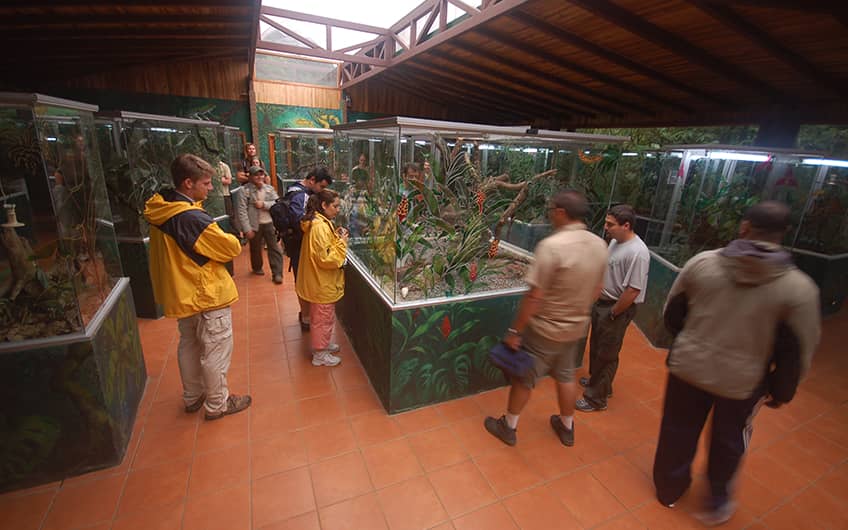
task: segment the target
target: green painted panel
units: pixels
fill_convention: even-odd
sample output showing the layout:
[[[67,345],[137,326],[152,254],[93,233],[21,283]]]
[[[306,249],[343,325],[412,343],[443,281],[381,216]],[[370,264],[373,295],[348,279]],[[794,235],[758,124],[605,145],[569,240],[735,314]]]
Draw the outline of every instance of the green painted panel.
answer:
[[[504,297],[446,303],[420,308],[395,311],[392,316],[391,397],[391,412],[397,412],[465,396],[504,385],[506,381],[501,371],[488,362],[488,352],[503,335],[517,308],[519,294]]]
[[[655,347],[671,347],[672,337],[665,327],[663,317],[663,308],[668,294],[674,281],[677,276],[677,272],[671,269],[665,264],[652,255],[650,264],[648,284],[645,302],[638,307],[634,320],[637,325]]]
[[[15,349],[7,349],[0,354],[0,386],[4,405],[0,411],[0,491],[24,488],[119,464],[125,452],[146,381],[146,374],[137,325],[132,308],[132,294],[124,281],[117,286],[117,296],[110,298],[105,318],[90,337],[82,336],[74,342],[53,342],[25,348],[20,342]]]

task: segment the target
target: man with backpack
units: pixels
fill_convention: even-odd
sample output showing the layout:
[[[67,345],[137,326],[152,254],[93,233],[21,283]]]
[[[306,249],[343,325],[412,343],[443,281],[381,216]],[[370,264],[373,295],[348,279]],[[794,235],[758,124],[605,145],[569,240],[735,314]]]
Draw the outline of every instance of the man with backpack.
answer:
[[[300,221],[305,213],[306,205],[309,195],[319,192],[331,185],[334,180],[326,166],[320,165],[311,168],[303,180],[288,187],[283,197],[278,200],[270,210],[271,216],[279,237],[283,243],[285,251],[290,261],[290,268],[296,280],[303,234],[300,225]],[[309,302],[298,297],[300,309],[299,320],[302,331],[309,331],[310,327],[309,315],[310,311]]]

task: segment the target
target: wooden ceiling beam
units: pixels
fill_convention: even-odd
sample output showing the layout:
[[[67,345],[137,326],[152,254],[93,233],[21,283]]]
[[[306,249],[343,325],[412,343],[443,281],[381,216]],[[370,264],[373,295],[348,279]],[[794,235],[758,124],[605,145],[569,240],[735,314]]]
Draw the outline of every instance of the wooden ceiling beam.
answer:
[[[471,101],[476,101],[478,105],[485,107],[493,112],[497,112],[501,113],[508,112],[515,116],[522,116],[528,113],[526,107],[518,106],[512,104],[504,101],[502,97],[489,95],[491,93],[479,91],[478,87],[473,87],[471,93],[467,90],[457,89],[451,89],[449,85],[443,83],[439,85],[441,93],[447,98],[440,103],[446,107],[450,107],[449,103],[454,100]],[[426,75],[433,79],[437,79],[438,75],[427,72],[422,75]],[[393,74],[391,76],[396,79],[398,77]]]
[[[499,2],[488,5],[478,13],[461,18],[456,23],[425,40],[418,43],[410,50],[390,58],[392,65],[403,63],[458,36],[482,26],[494,19],[522,5],[531,0],[500,0]],[[379,74],[378,70],[361,74],[346,83],[341,88],[347,88]],[[401,30],[393,26],[392,31],[397,33]]]
[[[649,100],[653,103],[661,104],[666,107],[685,112],[692,111],[688,107],[654,94],[643,94],[640,89],[601,72],[569,61],[538,47],[516,38],[501,31],[487,29],[477,32],[490,39],[543,60],[549,63],[572,71],[628,93]],[[621,100],[583,87],[598,98],[619,106],[629,107],[643,114],[653,114],[658,112],[631,100]]]
[[[783,99],[782,94],[772,86],[734,65],[725,62],[686,40],[607,0],[565,0],[598,17],[662,48],[674,55],[681,57],[735,83],[755,90],[760,94],[775,100]]]
[[[675,78],[592,42],[574,33],[540,19],[523,11],[515,11],[506,15],[530,28],[567,43],[581,50],[595,55],[612,63],[630,70],[652,80],[674,88],[681,92],[709,101],[716,104],[725,106],[730,103],[723,98],[700,89],[686,84]]]
[[[604,101],[621,109],[629,109],[627,104],[599,93],[589,88],[573,83],[565,83],[561,80],[551,76],[549,72],[512,59],[507,58],[463,41],[452,44],[477,56],[485,58],[495,63],[507,66],[517,71],[526,73],[540,79],[544,82],[558,86],[560,90],[567,92],[577,92],[589,96],[593,100],[585,100],[569,94],[567,97],[573,101],[589,108],[613,115],[620,115],[619,111],[613,110],[600,104],[596,100]]]
[[[777,60],[782,62],[818,85],[825,87],[834,93],[839,94],[843,93],[846,86],[846,82],[841,82],[820,70],[799,54],[782,43],[755,24],[746,19],[728,6],[720,5],[701,0],[687,0],[693,5],[723,25],[754,43],[766,51]]]
[[[7,13],[0,21],[0,28],[7,29],[13,29],[31,26],[41,28],[49,28],[70,26],[74,27],[103,26],[137,26],[148,25],[162,27],[206,27],[210,26],[231,27],[235,25],[246,25],[250,23],[247,17],[235,18],[231,16],[206,14],[202,13],[193,14],[189,17],[176,17],[172,15],[155,15],[99,14],[87,12],[76,14],[64,14],[53,17],[43,15]]]
[[[774,9],[802,11],[807,12],[831,12],[837,8],[833,0],[811,0],[807,1],[803,0],[706,0],[709,4],[730,6],[735,5],[741,5]]]
[[[382,28],[374,26],[325,17],[307,14],[289,10],[276,8],[268,6],[263,6],[260,14],[273,16],[321,25],[330,25],[334,27],[342,28],[371,34],[382,35],[386,34],[388,28]]]
[[[539,100],[516,94],[512,91],[491,84],[485,81],[481,82],[468,75],[449,72],[443,72],[434,67],[413,63],[404,63],[405,67],[418,72],[418,76],[424,79],[430,79],[445,86],[454,86],[458,90],[472,94],[476,97],[486,98],[501,107],[515,109],[519,114],[528,115],[543,115],[557,114],[552,108],[543,104]]]
[[[497,80],[504,80],[524,87],[528,90],[578,113],[585,113],[587,108],[596,112],[615,113],[616,111],[606,107],[599,106],[584,100],[576,100],[563,92],[545,88],[540,86],[536,83],[528,82],[529,80],[508,74],[500,70],[485,67],[477,62],[457,57],[449,53],[438,50],[431,50],[430,55],[457,65],[468,70],[476,71],[489,76]]]
[[[497,75],[494,80],[488,77],[475,74],[466,70],[460,70],[459,77],[472,81],[480,86],[496,89],[512,98],[520,97],[523,101],[528,102],[540,103],[547,108],[562,108],[572,114],[590,115],[595,113],[589,110],[580,108],[570,104],[563,102],[560,98],[552,99],[546,96],[534,96],[512,88],[501,86],[498,81]],[[454,69],[446,72],[436,65],[430,64],[426,65],[434,69],[439,72],[446,73],[456,73]],[[422,64],[421,60],[411,64]]]
[[[307,48],[281,44],[263,40],[259,40],[257,46],[259,50],[268,50],[327,59],[331,59],[351,63],[361,63],[376,66],[387,66],[389,62],[384,59],[363,55],[354,55],[329,51],[322,49]]]
[[[399,79],[395,76],[385,76],[380,80],[387,85],[395,87],[401,91],[415,96],[415,97],[449,109],[453,107],[445,104],[445,99],[456,99],[461,102],[466,108],[480,114],[488,114],[496,116],[500,119],[514,119],[515,116],[505,113],[503,109],[491,106],[491,104],[485,104],[481,99],[474,99],[466,95],[462,95],[458,96],[434,87],[430,86],[425,87]],[[441,99],[435,96],[441,96]]]

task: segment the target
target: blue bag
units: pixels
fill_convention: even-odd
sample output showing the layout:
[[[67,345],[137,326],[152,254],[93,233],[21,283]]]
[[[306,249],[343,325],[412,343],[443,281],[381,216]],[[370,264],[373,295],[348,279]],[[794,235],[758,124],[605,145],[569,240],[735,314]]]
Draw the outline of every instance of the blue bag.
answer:
[[[534,362],[531,356],[525,350],[512,350],[502,342],[498,342],[490,351],[488,357],[490,362],[502,370],[507,377],[515,377],[519,378],[527,376],[533,368]]]

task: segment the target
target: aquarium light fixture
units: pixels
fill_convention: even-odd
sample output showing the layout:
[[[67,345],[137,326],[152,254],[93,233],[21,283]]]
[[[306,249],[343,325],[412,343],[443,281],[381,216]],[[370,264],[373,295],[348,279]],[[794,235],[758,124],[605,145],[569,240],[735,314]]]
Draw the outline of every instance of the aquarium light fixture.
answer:
[[[481,144],[479,147],[480,150],[495,150],[498,148],[494,145],[488,144]]]
[[[820,166],[843,167],[848,167],[848,160],[825,159],[813,158],[807,158],[802,160],[802,164],[816,165]]]
[[[763,155],[740,153],[719,151],[709,152],[708,158],[712,159],[741,161],[760,162],[764,162],[769,159],[769,155]]]
[[[48,142],[55,142],[59,140],[55,137],[48,137],[46,138]]]
[[[638,156],[638,153],[636,152],[623,152],[622,155],[624,157],[633,157]],[[650,155],[649,155],[647,156],[652,156]]]
[[[524,148],[523,151],[525,153],[537,153],[539,149],[535,148],[529,147],[528,148]]]
[[[426,142],[422,140],[416,140],[415,143],[417,145],[423,146],[426,145]]]
[[[651,153],[647,153],[645,156],[649,158],[654,158],[655,155]]]
[[[153,131],[157,132],[174,133],[178,132],[177,129],[170,128],[156,127],[151,127],[150,130]]]

